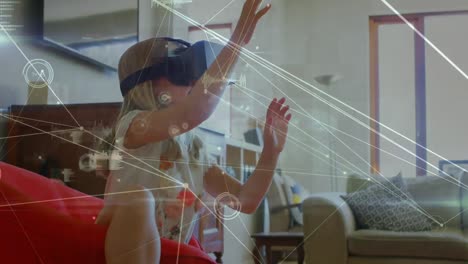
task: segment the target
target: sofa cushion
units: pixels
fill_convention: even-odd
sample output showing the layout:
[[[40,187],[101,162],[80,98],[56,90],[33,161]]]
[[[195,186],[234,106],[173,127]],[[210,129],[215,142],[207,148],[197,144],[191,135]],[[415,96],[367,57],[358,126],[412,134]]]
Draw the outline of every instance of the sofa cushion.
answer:
[[[468,173],[464,172],[460,180],[462,184],[460,187],[461,197],[461,210],[462,212],[460,221],[464,230],[468,230],[468,188],[467,188],[463,186],[468,186]]]
[[[448,229],[424,232],[398,232],[370,230],[359,230],[352,233],[348,238],[348,247],[351,255],[362,256],[385,257],[403,257],[426,258],[446,259],[455,260],[468,260],[468,237],[459,229],[454,229],[448,228]]]
[[[459,176],[451,178],[444,176],[417,176],[419,177],[406,178],[408,192],[410,192],[415,201],[430,215],[440,222],[450,227],[456,228],[460,228],[461,222],[461,205],[460,200],[461,196],[459,184],[456,183],[460,178]]]
[[[343,198],[349,205],[352,210],[359,228],[368,229],[399,231],[421,231],[430,230],[432,224],[428,217],[426,217],[412,200],[411,196],[406,190],[406,186],[401,175],[392,178],[387,182],[373,185],[363,190],[349,194]]]

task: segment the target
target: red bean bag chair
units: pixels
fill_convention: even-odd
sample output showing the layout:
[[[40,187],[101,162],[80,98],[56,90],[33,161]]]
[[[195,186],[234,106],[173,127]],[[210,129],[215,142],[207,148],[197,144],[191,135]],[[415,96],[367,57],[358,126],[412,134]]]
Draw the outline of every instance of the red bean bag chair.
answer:
[[[103,200],[92,196],[86,195],[52,180],[28,171],[0,162],[0,263],[30,264],[34,263],[49,264],[67,263],[74,264],[85,264],[94,263],[105,264],[105,256],[104,249],[107,227],[94,224],[95,218],[103,206]],[[181,244],[178,261],[182,264],[211,264],[215,263],[202,249],[198,242],[193,237],[189,244]],[[161,263],[176,263],[179,244],[173,240],[161,239]]]

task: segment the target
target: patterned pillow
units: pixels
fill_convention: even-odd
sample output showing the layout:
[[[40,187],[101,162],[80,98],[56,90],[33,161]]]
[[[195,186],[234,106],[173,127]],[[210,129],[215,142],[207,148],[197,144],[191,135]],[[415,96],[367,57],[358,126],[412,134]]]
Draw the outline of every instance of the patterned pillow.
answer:
[[[366,229],[386,230],[395,231],[425,231],[430,230],[432,225],[430,219],[423,215],[418,209],[410,194],[406,189],[406,185],[401,174],[381,183],[373,185],[363,190],[351,193],[342,197],[349,205],[353,212],[359,228]]]

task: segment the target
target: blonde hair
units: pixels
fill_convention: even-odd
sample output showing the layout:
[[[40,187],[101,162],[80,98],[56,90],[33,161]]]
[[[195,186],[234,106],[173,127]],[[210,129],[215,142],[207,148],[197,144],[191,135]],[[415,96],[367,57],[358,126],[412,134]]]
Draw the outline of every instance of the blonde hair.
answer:
[[[130,47],[122,56],[119,62],[118,71],[120,82],[135,72],[151,65],[160,63],[162,58],[167,56],[168,45],[173,45],[162,39],[153,38],[138,43]],[[124,97],[121,109],[117,119],[117,122],[128,113],[133,110],[156,111],[163,109],[167,106],[159,102],[158,96],[154,94],[153,81],[147,81],[137,85],[128,92]],[[192,132],[189,132],[192,139],[189,145],[189,156],[191,163],[197,166],[201,158],[200,153],[203,146],[203,142],[199,136]],[[164,151],[163,155],[170,160],[179,160],[182,156],[181,147],[179,141],[171,137],[168,141],[167,147]],[[115,134],[116,128],[114,127],[112,134],[113,143],[115,144]]]

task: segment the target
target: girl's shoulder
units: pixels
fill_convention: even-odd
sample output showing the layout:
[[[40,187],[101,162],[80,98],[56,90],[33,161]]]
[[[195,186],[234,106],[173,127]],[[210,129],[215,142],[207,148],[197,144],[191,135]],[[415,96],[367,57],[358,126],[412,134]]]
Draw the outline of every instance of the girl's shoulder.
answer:
[[[138,110],[133,110],[128,112],[121,116],[121,117],[118,121],[117,119],[116,130],[116,137],[123,137],[127,132],[131,124],[138,115],[144,111]],[[139,117],[141,124],[141,125],[137,127],[143,131],[141,132],[144,132],[144,128],[147,127],[145,123],[144,118]]]
[[[115,132],[115,136],[116,142],[120,147],[124,147],[123,145],[124,139],[129,129],[132,129],[132,133],[135,135],[143,135],[147,132],[150,127],[148,121],[145,117],[144,113],[150,111],[140,110],[132,110],[122,116],[117,122]],[[161,141],[145,144],[144,146],[131,150],[137,150],[152,149],[153,151],[160,148],[164,149],[168,144],[168,140]],[[132,122],[136,122],[136,123],[132,125]]]

